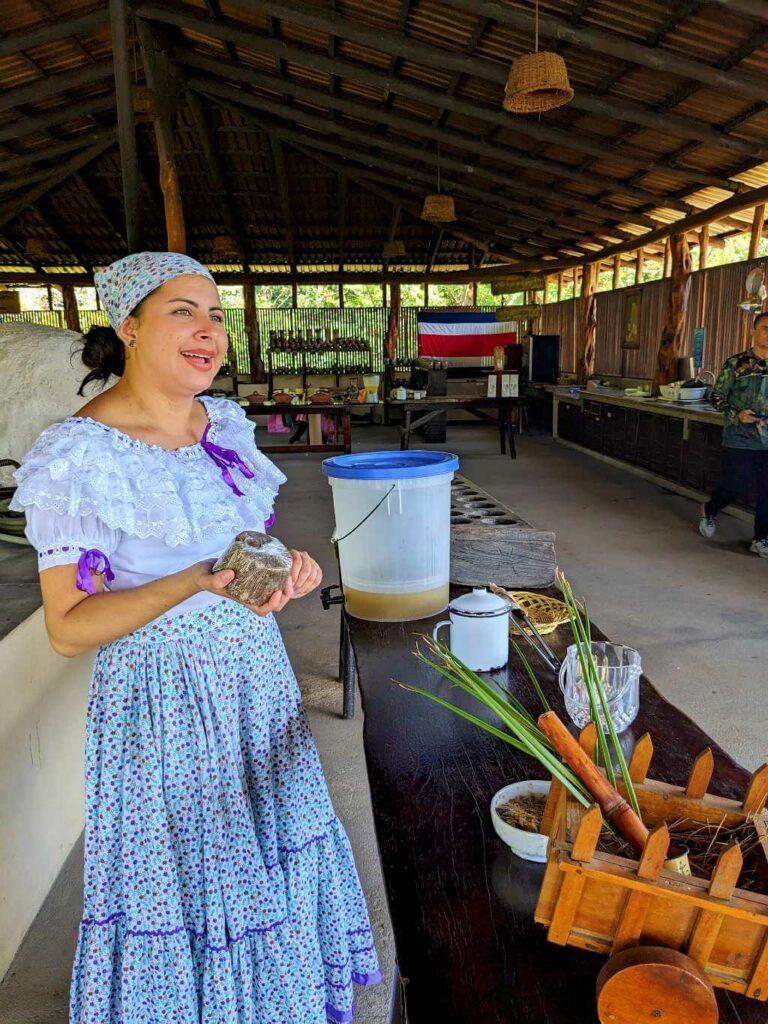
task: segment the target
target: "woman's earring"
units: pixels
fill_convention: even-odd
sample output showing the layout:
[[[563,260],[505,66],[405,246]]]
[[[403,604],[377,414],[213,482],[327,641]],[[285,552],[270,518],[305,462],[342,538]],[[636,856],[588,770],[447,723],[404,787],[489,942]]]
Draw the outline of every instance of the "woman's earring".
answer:
[[[135,339],[128,342],[130,348],[135,349],[136,345]]]

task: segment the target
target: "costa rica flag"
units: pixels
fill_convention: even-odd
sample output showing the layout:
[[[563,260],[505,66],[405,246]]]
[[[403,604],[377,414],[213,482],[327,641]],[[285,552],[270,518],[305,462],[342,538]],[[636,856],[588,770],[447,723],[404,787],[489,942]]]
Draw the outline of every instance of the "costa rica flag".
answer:
[[[498,322],[495,313],[471,311],[435,312],[425,310],[417,312],[417,325],[419,354],[423,356],[448,357],[492,356],[495,347],[516,343],[516,333],[509,322]]]

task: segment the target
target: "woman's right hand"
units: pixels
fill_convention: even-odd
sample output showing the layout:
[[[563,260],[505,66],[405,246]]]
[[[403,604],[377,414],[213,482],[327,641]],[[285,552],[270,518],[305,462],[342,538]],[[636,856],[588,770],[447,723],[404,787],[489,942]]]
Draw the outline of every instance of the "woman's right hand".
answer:
[[[232,600],[236,600],[225,589],[235,577],[234,571],[230,569],[222,569],[215,573],[211,571],[216,561],[206,560],[190,567],[186,572],[190,574],[190,580],[194,588],[194,592],[207,591]],[[293,580],[289,578],[283,590],[278,590],[273,593],[267,602],[261,605],[255,605],[244,602],[239,602],[257,615],[264,616],[279,611],[286,605],[293,595]]]

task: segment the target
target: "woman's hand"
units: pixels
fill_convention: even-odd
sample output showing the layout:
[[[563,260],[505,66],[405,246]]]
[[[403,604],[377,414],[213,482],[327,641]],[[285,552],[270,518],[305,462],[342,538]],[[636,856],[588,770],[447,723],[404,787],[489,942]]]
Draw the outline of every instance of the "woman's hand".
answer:
[[[298,598],[306,596],[318,587],[322,580],[322,571],[316,561],[305,551],[290,550],[293,560],[291,571],[291,578],[293,585],[292,598]]]
[[[317,588],[322,580],[322,572],[317,562],[306,553],[292,550],[292,565],[290,575],[283,588],[275,591],[265,603],[258,605],[241,602],[257,615],[264,616],[282,610],[290,599],[305,596]],[[215,561],[209,560],[196,564],[189,569],[195,592],[206,591],[234,600],[225,590],[236,574],[230,569],[223,569],[215,573],[211,571]]]

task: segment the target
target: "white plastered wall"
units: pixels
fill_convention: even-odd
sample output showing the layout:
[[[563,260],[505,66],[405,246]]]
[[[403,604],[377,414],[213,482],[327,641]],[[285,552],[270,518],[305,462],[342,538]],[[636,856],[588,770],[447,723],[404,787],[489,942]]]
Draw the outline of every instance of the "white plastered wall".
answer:
[[[84,820],[84,741],[88,684],[94,655],[90,654],[67,660],[53,652],[47,640],[41,608],[0,641],[0,978],[4,975],[82,829]]]
[[[0,641],[0,978],[4,975],[82,828],[84,817],[83,753],[88,683],[93,655],[68,660],[51,651],[40,609]],[[0,324],[0,456],[20,460],[44,427],[73,413],[87,400],[77,395],[77,388],[86,371],[77,353],[80,336],[72,332],[24,323]]]

